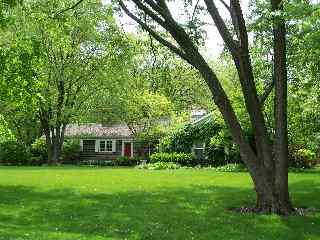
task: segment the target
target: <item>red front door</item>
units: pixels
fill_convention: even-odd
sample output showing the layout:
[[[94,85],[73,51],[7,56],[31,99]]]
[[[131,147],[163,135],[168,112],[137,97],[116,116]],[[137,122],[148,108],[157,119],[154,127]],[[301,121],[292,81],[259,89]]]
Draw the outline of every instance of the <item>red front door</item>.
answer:
[[[124,143],[124,155],[128,157],[131,157],[131,143]]]

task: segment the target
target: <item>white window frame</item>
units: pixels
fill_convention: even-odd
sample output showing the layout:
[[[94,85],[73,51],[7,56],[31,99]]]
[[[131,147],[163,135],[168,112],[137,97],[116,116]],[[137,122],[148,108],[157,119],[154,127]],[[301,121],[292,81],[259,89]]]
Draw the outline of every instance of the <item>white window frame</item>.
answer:
[[[84,148],[83,142],[86,141],[92,141],[90,140],[95,141],[95,147],[94,152],[97,152],[97,143],[96,139],[84,138],[85,139],[80,139],[80,149],[82,153],[84,151],[83,147]]]
[[[192,153],[195,154],[195,150],[202,150],[204,153],[205,148],[205,144],[203,141],[202,146],[203,147],[196,147],[197,144],[194,143],[192,147]]]
[[[83,139],[80,139],[80,151],[83,152]]]
[[[197,144],[193,144],[192,149],[197,150],[201,150],[199,149],[204,150],[205,148],[205,142],[204,144],[203,142],[201,147],[196,147]]]
[[[98,152],[103,152],[110,153],[115,152],[115,145],[116,141],[111,139],[101,139],[96,141],[98,142],[97,146],[98,144]],[[101,150],[101,142],[104,142],[105,150]],[[108,142],[111,142],[111,150],[106,149],[108,148]]]

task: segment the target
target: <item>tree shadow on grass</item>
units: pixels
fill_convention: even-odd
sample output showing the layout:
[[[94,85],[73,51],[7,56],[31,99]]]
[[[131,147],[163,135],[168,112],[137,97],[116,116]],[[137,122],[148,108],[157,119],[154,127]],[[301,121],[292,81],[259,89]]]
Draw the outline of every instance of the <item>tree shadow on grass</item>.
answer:
[[[51,239],[183,239],[287,239],[320,239],[320,217],[318,213],[312,215],[301,217],[296,216],[286,217],[259,215],[242,215],[226,210],[232,207],[254,204],[254,194],[251,189],[214,186],[198,186],[194,185],[186,188],[164,188],[160,191],[140,191],[109,193],[80,193],[67,188],[61,189],[54,189],[46,192],[26,186],[0,186],[0,239],[30,239],[34,240]],[[310,181],[298,182],[291,186],[294,197],[299,205],[308,205],[319,209],[318,194],[319,186],[314,182]]]

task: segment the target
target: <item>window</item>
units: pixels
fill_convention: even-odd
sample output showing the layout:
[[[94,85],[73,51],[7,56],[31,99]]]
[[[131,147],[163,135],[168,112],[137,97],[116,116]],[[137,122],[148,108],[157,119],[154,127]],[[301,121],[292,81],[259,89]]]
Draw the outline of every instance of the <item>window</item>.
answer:
[[[113,141],[111,140],[100,140],[99,147],[99,151],[102,152],[112,152],[113,150]]]
[[[194,149],[204,149],[205,148],[204,143],[200,143],[202,142],[198,143],[194,143],[193,148]]]
[[[195,156],[199,159],[204,159],[205,157],[204,153],[205,145],[205,144],[201,142],[196,142],[198,143],[194,143],[192,149],[193,152]]]
[[[83,152],[95,152],[95,140],[82,140],[82,146]]]
[[[106,141],[106,151],[111,152],[112,152],[112,141]]]

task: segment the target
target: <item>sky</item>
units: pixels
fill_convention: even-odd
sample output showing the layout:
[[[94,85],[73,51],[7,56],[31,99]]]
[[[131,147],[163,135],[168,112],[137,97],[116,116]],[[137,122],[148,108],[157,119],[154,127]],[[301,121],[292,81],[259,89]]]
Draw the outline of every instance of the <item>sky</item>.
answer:
[[[203,20],[209,24],[204,28],[207,33],[207,37],[205,45],[202,51],[208,58],[214,58],[218,56],[221,52],[223,48],[223,42],[216,27],[215,27],[211,18],[209,15],[210,14],[202,16],[202,20]],[[123,16],[117,18],[118,23],[122,25],[123,29],[128,32],[135,33],[137,28],[137,24],[131,19],[127,15],[123,14]],[[183,0],[177,0],[172,3],[169,3],[169,7],[172,12],[172,15],[176,18],[174,19],[179,19],[183,18],[182,14],[183,4]],[[225,19],[230,19],[229,14],[227,10],[223,7],[219,0],[215,0],[221,15]],[[249,0],[240,0],[241,6],[245,16],[248,12],[248,6]],[[102,0],[103,3],[106,4],[110,3],[110,0]]]

